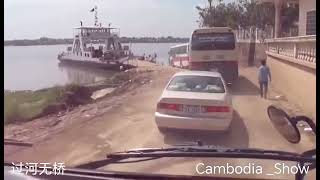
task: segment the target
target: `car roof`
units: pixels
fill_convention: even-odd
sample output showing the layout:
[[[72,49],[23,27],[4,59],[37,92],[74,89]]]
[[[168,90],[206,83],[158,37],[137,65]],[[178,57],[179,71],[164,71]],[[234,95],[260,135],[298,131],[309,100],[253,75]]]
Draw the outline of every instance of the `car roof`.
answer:
[[[193,31],[193,35],[195,33],[207,33],[222,32],[233,32],[233,30],[231,28],[227,27],[203,27],[205,28],[200,28]]]
[[[202,76],[207,76],[218,77],[222,77],[220,73],[219,72],[211,71],[193,71],[190,70],[186,71],[182,71],[175,74],[173,75],[176,76],[187,75]]]

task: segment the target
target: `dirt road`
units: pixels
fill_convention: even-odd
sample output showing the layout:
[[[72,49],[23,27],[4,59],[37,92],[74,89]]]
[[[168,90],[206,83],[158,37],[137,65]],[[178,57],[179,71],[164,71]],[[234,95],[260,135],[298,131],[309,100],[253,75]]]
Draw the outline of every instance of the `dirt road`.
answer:
[[[160,147],[200,140],[205,144],[228,147],[251,148],[262,148],[278,150],[285,150],[297,152],[301,152],[315,147],[315,143],[314,139],[304,135],[300,144],[294,145],[287,142],[279,135],[269,122],[266,111],[267,106],[275,101],[271,100],[265,100],[260,98],[255,80],[256,74],[254,68],[240,67],[240,76],[238,82],[230,89],[233,95],[233,104],[235,112],[235,116],[231,126],[231,132],[228,134],[221,134],[206,132],[170,132],[163,134],[158,132],[154,119],[154,114],[157,100],[161,93],[163,88],[171,76],[175,72],[180,70],[168,67],[159,67],[149,74],[153,82],[142,85],[120,97],[116,103],[117,105],[112,108],[102,115],[83,121],[71,124],[62,131],[56,134],[42,142],[35,144],[34,147],[19,151],[18,153],[5,156],[8,160],[13,159],[22,161],[53,162],[64,162],[70,166],[74,166],[86,162],[104,158],[107,152],[128,150],[132,148],[151,147]],[[170,162],[161,159],[155,164],[149,164],[153,162],[141,163],[133,166],[115,166],[107,169],[120,170],[154,172],[186,173],[196,174],[195,169],[195,164],[200,161],[212,164],[216,160],[200,159],[195,159],[191,160],[183,159],[170,160]],[[247,164],[250,160],[233,160],[234,163]],[[267,164],[265,169],[272,168],[270,164]],[[275,95],[272,91],[270,95]],[[260,162],[263,164],[267,162]]]

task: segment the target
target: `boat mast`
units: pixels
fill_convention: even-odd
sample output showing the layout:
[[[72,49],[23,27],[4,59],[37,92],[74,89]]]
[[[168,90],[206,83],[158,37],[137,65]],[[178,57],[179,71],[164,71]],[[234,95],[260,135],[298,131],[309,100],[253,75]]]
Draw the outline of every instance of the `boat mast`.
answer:
[[[95,26],[98,27],[99,26],[98,23],[98,15],[97,6],[94,7],[95,15]]]

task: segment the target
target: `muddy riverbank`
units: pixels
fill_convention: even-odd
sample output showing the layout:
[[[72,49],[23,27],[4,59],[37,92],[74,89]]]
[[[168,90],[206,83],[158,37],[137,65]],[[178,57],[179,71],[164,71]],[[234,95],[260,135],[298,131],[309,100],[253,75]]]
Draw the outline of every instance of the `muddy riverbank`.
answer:
[[[17,120],[10,123],[5,126],[5,139],[14,139],[18,141],[38,142],[64,129],[64,127],[71,125],[75,122],[87,121],[91,119],[102,115],[108,112],[109,110],[122,104],[122,99],[133,93],[135,89],[144,85],[152,83],[152,74],[162,68],[162,66],[147,62],[141,61],[132,61],[131,64],[140,65],[136,68],[117,73],[109,79],[85,86],[76,86],[82,90],[68,92],[70,97],[68,102],[65,101],[61,102],[53,103],[37,115],[38,116],[31,119]],[[23,93],[32,93],[32,91],[27,91]],[[35,132],[34,129],[38,129]]]

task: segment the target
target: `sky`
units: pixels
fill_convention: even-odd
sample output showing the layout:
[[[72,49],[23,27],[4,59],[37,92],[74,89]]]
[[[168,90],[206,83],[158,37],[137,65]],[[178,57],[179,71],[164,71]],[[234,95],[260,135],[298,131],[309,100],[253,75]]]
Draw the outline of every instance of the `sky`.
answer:
[[[111,23],[113,27],[120,28],[120,35],[130,37],[159,37],[164,36],[185,37],[189,37],[192,30],[198,27],[197,21],[199,16],[195,7],[198,5],[205,7],[207,0],[4,0],[4,40],[25,39],[36,39],[41,37],[58,38],[72,38],[74,28],[80,25],[81,20],[84,26],[92,26],[94,23],[94,13],[89,11],[96,5],[98,6],[98,16],[101,23],[106,26]],[[225,4],[233,0],[224,0]]]

